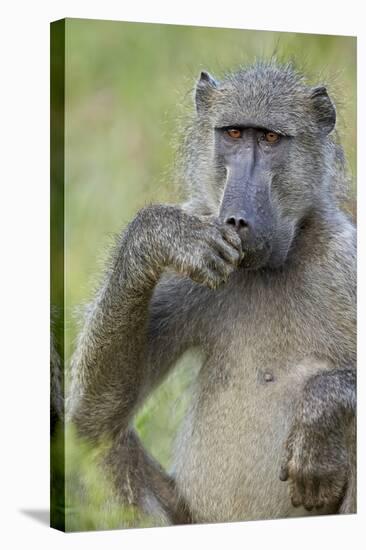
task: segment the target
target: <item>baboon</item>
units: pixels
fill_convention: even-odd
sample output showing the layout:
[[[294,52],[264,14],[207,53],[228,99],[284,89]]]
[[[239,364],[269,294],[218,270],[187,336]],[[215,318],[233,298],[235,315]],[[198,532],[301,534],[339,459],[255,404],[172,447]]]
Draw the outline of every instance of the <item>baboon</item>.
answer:
[[[341,207],[342,188],[347,180],[343,151],[333,133],[337,113],[324,85],[314,87],[291,65],[269,61],[246,66],[218,81],[205,71],[201,73],[195,89],[195,113],[184,144],[184,176],[190,198],[182,205],[151,205],[142,209],[119,237],[103,282],[86,315],[74,357],[70,415],[80,434],[95,443],[107,437],[111,444],[104,465],[113,475],[121,499],[172,523],[247,520],[356,511],[355,437],[356,399],[356,252],[355,229]],[[183,423],[171,472],[165,472],[143,448],[131,424],[137,409],[189,349],[200,358],[201,365],[195,381],[189,411]]]
[[[63,421],[63,410],[64,406],[63,402],[62,379],[63,379],[62,372],[62,362],[58,351],[55,342],[51,326],[50,339],[50,432],[52,436],[58,423]]]

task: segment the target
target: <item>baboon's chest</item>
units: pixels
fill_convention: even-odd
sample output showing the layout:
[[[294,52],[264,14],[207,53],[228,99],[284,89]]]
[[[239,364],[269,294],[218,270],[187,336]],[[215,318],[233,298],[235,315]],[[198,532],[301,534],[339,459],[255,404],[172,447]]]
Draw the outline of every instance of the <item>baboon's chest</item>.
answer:
[[[314,373],[324,365],[314,363],[310,358],[302,363],[289,366],[287,370],[268,365],[264,368],[256,363],[246,362],[236,366],[226,378],[222,373],[214,379],[209,373],[210,367],[215,370],[217,365],[209,361],[204,365],[199,377],[189,413],[185,421],[179,440],[174,470],[180,489],[199,521],[223,521],[282,517],[307,514],[302,510],[294,508],[288,496],[288,487],[279,478],[284,442],[287,436],[295,404],[303,384],[310,372]]]
[[[182,491],[198,519],[208,521],[271,518],[307,514],[291,505],[286,484],[280,481],[279,476],[283,447],[297,400],[300,396],[303,385],[309,377],[329,365],[318,360],[299,345],[291,344],[288,348],[276,339],[273,343],[249,330],[244,338],[232,337],[226,347],[217,342],[203,364],[199,373],[190,412],[187,417],[181,435],[176,473]]]
[[[176,465],[177,478],[183,492],[198,516],[207,519],[252,519],[287,516],[298,513],[291,505],[285,484],[279,480],[280,463],[283,443],[287,435],[295,404],[307,379],[320,370],[332,366],[318,358],[325,338],[316,318],[313,327],[301,313],[307,309],[301,298],[295,307],[282,296],[265,288],[254,294],[218,295],[218,299],[211,301],[209,320],[202,334],[201,346],[205,351],[203,363],[198,376],[190,410],[182,430],[179,460]]]
[[[322,337],[317,327],[310,324],[306,318],[306,301],[300,298],[295,307],[282,293],[264,286],[255,292],[246,292],[225,293],[209,303],[210,315],[205,321],[200,344],[204,348],[210,367],[210,378],[213,373],[226,380],[238,378],[238,383],[247,385],[251,384],[268,386],[279,382],[294,363],[296,364],[319,348],[319,341]]]

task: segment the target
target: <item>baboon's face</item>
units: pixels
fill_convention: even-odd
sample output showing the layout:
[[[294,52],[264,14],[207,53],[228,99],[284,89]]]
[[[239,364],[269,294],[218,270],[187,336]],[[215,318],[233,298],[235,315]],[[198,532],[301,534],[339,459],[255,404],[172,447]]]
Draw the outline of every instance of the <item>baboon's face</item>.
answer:
[[[243,266],[249,268],[257,268],[267,264],[271,260],[271,264],[281,264],[284,260],[292,240],[294,229],[292,223],[285,224],[283,220],[279,220],[279,213],[273,199],[273,180],[275,175],[281,173],[285,168],[287,159],[290,153],[290,137],[279,133],[267,128],[260,128],[241,124],[240,126],[219,127],[215,128],[215,150],[216,162],[225,169],[225,177],[219,215],[222,222],[233,226],[241,237],[244,253]]]
[[[222,222],[233,226],[240,235],[244,252],[243,267],[253,269],[265,266],[278,267],[285,262],[296,232],[302,221],[315,206],[322,192],[322,183],[324,179],[324,155],[325,139],[335,122],[335,111],[324,88],[309,89],[294,74],[271,67],[260,67],[236,74],[221,84],[216,83],[207,73],[202,73],[196,92],[196,101],[199,118],[211,136],[211,152],[215,174],[214,181],[219,216]]]

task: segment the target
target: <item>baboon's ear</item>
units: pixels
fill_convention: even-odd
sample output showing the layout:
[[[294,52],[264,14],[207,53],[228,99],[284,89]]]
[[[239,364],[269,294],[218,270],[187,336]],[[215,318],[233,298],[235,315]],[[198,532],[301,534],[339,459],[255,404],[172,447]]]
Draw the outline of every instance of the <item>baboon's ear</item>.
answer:
[[[195,96],[196,111],[200,113],[205,110],[210,103],[215,92],[217,88],[218,84],[214,78],[206,71],[202,71],[196,85]]]
[[[312,108],[315,115],[317,125],[320,131],[324,135],[329,134],[334,128],[336,121],[336,112],[335,107],[333,103],[329,97],[326,88],[323,86],[319,86],[313,89],[310,97],[312,104]]]

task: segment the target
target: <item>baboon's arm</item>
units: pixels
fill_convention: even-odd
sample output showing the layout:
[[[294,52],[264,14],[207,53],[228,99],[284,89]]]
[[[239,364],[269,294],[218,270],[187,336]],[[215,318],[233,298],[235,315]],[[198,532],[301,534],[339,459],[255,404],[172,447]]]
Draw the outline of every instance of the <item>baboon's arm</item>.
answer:
[[[241,254],[240,238],[230,229],[222,228],[216,223],[188,215],[178,208],[158,205],[146,208],[139,213],[121,237],[115,249],[105,281],[88,312],[73,360],[73,377],[70,415],[80,434],[93,441],[106,439],[113,442],[109,459],[122,492],[130,502],[139,501],[143,492],[140,487],[130,485],[131,479],[141,485],[150,479],[150,489],[161,483],[162,492],[169,492],[170,480],[146,453],[130,428],[132,417],[152,386],[157,383],[187,346],[191,344],[195,329],[194,320],[188,320],[189,312],[184,305],[186,287],[182,285],[161,284],[152,297],[157,284],[167,267],[179,272],[206,286],[214,288],[223,282],[237,265]],[[128,480],[123,484],[121,479],[127,476]]]
[[[356,368],[338,368],[318,374],[310,378],[304,388],[302,397],[298,405],[286,444],[285,456],[280,476],[283,481],[289,479],[291,496],[294,506],[304,505],[308,510],[314,507],[333,506],[335,511],[347,513],[356,512],[356,421]]]
[[[221,227],[215,222],[188,215],[179,208],[157,205],[143,209],[129,225],[117,244],[104,282],[86,316],[84,328],[81,333],[73,360],[73,381],[71,407],[72,417],[80,432],[92,439],[97,439],[105,435],[113,436],[125,429],[142,398],[148,393],[150,384],[157,381],[161,373],[165,373],[187,343],[188,334],[192,334],[193,328],[183,321],[187,310],[179,305],[179,300],[184,301],[184,284],[180,291],[167,285],[162,285],[151,303],[154,290],[164,271],[169,267],[212,289],[224,282],[239,262],[241,251],[240,238],[231,228]],[[174,324],[179,321],[179,330]]]

